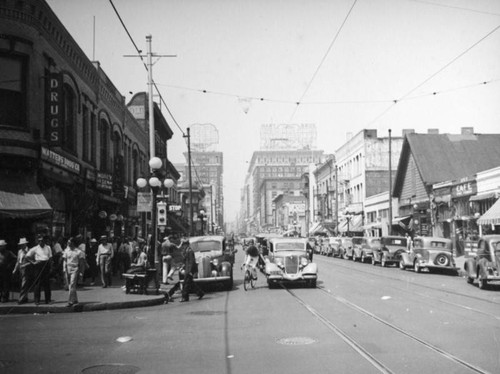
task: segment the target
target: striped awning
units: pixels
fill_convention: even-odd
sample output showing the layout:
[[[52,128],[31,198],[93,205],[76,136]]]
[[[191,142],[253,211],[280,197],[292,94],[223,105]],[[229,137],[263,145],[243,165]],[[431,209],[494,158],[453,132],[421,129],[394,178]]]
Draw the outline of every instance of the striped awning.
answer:
[[[496,225],[500,225],[500,200],[499,198],[487,212],[478,219],[477,223],[481,225],[487,225],[491,224]]]

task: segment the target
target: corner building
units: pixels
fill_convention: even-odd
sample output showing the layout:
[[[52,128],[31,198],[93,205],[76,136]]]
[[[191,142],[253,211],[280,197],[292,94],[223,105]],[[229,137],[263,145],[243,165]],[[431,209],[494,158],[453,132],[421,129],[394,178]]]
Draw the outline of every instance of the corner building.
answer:
[[[98,64],[88,59],[45,1],[35,0],[18,1],[4,0],[0,2],[0,231],[9,244],[15,246],[19,237],[26,236],[30,242],[37,233],[46,233],[53,236],[83,234],[95,236],[103,234],[133,234],[137,223],[129,215],[129,208],[135,206],[135,179],[147,170],[148,150],[148,132],[139,126],[125,104],[125,100]]]

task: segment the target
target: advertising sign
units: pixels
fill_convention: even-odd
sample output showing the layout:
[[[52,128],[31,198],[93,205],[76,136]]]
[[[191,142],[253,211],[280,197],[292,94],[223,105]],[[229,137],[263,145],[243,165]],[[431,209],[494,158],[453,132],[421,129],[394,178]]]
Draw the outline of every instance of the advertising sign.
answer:
[[[97,173],[96,184],[96,188],[100,190],[111,191],[112,191],[113,187],[113,177],[111,174],[99,172]]]
[[[151,192],[138,192],[137,195],[137,212],[151,212],[152,202],[152,196]]]
[[[45,109],[46,117],[46,131],[48,144],[52,146],[60,146],[62,142],[63,110],[63,104],[62,89],[63,83],[62,74],[58,73],[50,73],[48,76],[46,94],[46,111]]]
[[[41,159],[50,162],[50,163],[76,174],[80,174],[81,166],[80,164],[65,157],[45,147],[41,147]]]

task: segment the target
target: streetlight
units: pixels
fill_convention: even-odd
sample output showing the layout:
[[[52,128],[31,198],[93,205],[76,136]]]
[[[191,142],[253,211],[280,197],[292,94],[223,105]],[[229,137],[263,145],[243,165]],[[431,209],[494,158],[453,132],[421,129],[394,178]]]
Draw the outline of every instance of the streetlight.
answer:
[[[143,178],[142,177],[137,179],[136,184],[138,188],[145,188],[148,184],[152,191],[151,206],[151,239],[148,254],[148,260],[150,264],[154,264],[156,270],[155,281],[155,285],[158,285],[158,280],[157,275],[159,267],[158,251],[156,250],[157,236],[157,231],[159,227],[162,232],[165,230],[167,223],[167,201],[168,195],[164,195],[163,188],[164,187],[168,189],[174,186],[174,181],[169,178],[163,178],[160,172],[162,165],[161,159],[157,157],[153,157],[149,160],[149,164],[151,171],[151,175],[149,179]],[[158,192],[162,193],[157,197]]]
[[[204,220],[206,220],[207,216],[205,213],[205,212],[203,209],[199,211],[198,218],[200,220],[201,224],[201,235],[204,235]]]

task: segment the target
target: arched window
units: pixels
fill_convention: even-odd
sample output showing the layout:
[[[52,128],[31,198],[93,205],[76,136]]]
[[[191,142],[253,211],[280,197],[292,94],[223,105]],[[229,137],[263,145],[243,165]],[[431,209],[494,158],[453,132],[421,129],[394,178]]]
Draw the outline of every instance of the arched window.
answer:
[[[64,99],[63,108],[64,121],[63,144],[62,142],[64,148],[74,153],[76,150],[76,144],[75,140],[76,136],[76,121],[75,117],[76,113],[76,102],[75,95],[72,88],[69,85],[65,84],[63,86],[63,101]]]
[[[110,168],[109,145],[110,135],[109,125],[105,119],[101,119],[100,128],[100,170],[104,172],[109,172]]]
[[[139,155],[137,149],[134,149],[132,153],[132,182],[135,183],[135,182],[139,177]]]

